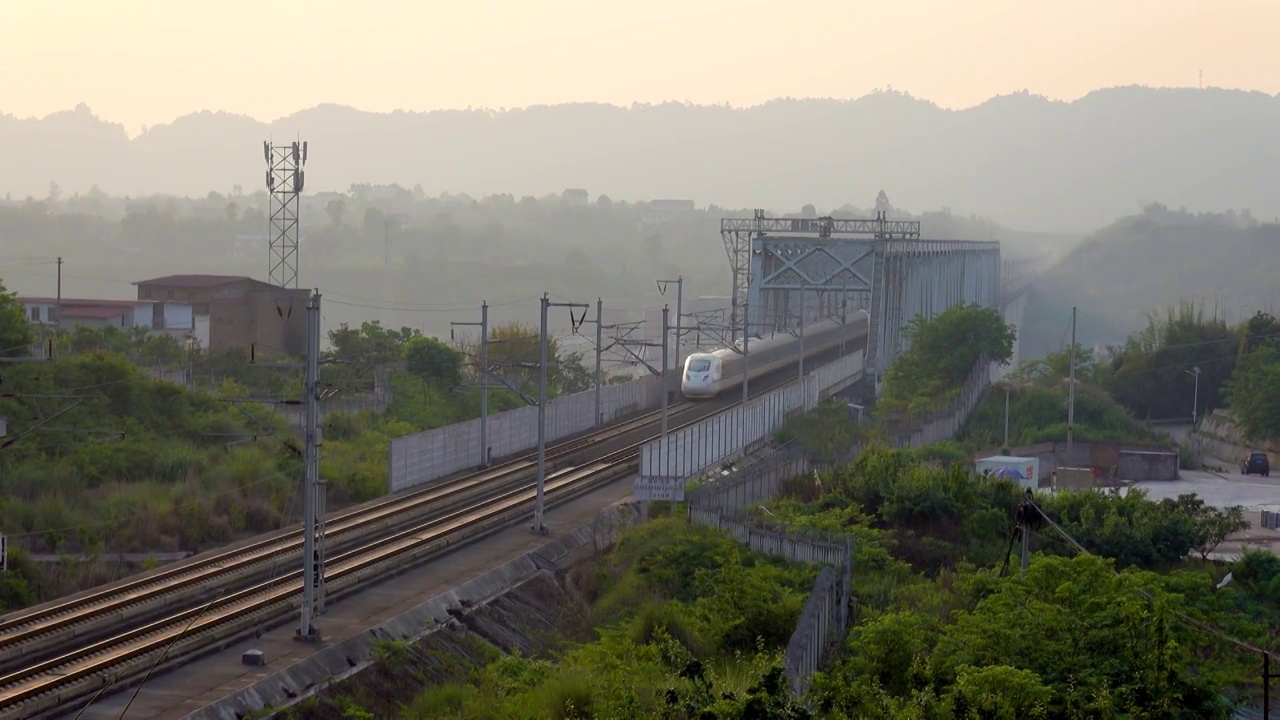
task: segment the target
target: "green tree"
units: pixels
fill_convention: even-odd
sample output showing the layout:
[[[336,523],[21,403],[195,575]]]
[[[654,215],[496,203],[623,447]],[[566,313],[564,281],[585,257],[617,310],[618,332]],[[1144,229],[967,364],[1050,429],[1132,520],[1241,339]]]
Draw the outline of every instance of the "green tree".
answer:
[[[539,329],[516,322],[511,322],[491,327],[489,331],[488,357],[493,373],[504,378],[524,392],[536,394],[539,379],[540,339]],[[576,352],[563,354],[555,337],[548,334],[547,343],[548,373],[548,393],[554,396],[578,392],[594,387],[594,370],[586,367],[582,353]],[[459,346],[468,357],[478,360],[481,355],[478,338],[459,342]]]
[[[1225,394],[1235,417],[1249,438],[1259,439],[1280,437],[1280,388],[1280,349],[1264,346],[1242,357],[1226,385]]]
[[[1194,404],[1203,416],[1223,405],[1223,385],[1233,372],[1240,341],[1237,332],[1220,318],[1206,316],[1203,306],[1184,301],[1176,307],[1167,308],[1163,315],[1149,312],[1147,328],[1130,336],[1124,345],[1111,349],[1111,367],[1104,385],[1109,393],[1138,416],[1161,419],[1190,416]],[[1197,400],[1195,379],[1189,375],[1198,366],[1201,370]]]
[[[1066,381],[1070,376],[1072,348],[1068,347],[1048,354],[1041,358],[1024,362],[1009,375],[1010,380],[1017,383],[1031,383],[1039,385],[1050,385]],[[1077,383],[1096,384],[1100,383],[1106,366],[1097,362],[1092,349],[1077,344],[1074,349]]]
[[[1160,507],[1186,516],[1191,520],[1192,540],[1191,548],[1205,560],[1229,535],[1251,529],[1251,523],[1244,518],[1243,506],[1234,506],[1222,509],[1209,505],[1195,494],[1182,494],[1175,500],[1163,500]]]
[[[412,339],[423,335],[420,330],[404,327],[397,330],[382,327],[380,321],[366,321],[356,330],[344,323],[337,329],[329,332],[329,339],[332,346],[331,358],[342,361],[354,361],[371,364],[376,364],[396,361],[402,358],[404,345]]]
[[[421,378],[438,389],[451,389],[461,384],[463,357],[461,353],[438,339],[420,336],[411,338],[404,346],[404,354],[407,370]]]
[[[1242,324],[1240,331],[1241,335],[1240,354],[1241,358],[1258,349],[1268,347],[1280,349],[1280,320],[1270,314],[1259,311]]]
[[[29,352],[29,347],[35,340],[33,329],[26,317],[22,305],[16,300],[16,293],[11,292],[0,282],[0,354],[7,357],[26,356]]]
[[[549,375],[549,381],[555,386],[557,394],[564,395],[580,392],[594,388],[595,380],[594,369],[587,367],[583,353],[579,352],[573,352],[558,357],[552,371]]]
[[[1005,323],[999,311],[974,304],[960,304],[951,307],[931,319],[918,316],[909,321],[902,333],[910,340],[910,346],[893,360],[885,375],[886,390],[879,404],[886,409],[916,412],[932,410],[957,396],[979,359],[984,357],[993,362],[1007,364],[1012,355],[1016,334],[1014,327]]]

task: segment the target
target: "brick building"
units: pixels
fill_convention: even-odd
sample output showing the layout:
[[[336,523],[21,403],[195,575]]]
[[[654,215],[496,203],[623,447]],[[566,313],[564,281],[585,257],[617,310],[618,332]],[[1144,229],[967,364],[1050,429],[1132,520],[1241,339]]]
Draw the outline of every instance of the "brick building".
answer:
[[[172,275],[159,278],[137,282],[139,300],[186,303],[191,305],[196,336],[207,349],[218,350],[256,345],[259,354],[272,355],[283,352],[293,355],[304,355],[306,348],[306,331],[305,308],[310,290],[282,288],[244,276],[204,275]]]

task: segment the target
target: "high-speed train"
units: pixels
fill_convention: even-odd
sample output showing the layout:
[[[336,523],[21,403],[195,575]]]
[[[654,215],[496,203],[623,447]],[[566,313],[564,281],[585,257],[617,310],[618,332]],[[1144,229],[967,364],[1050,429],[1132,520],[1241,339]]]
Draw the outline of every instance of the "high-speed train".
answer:
[[[740,387],[743,381],[742,341],[738,341],[733,348],[724,348],[708,353],[696,353],[689,355],[685,362],[681,388],[682,394],[689,399],[710,399],[729,389]],[[774,336],[750,338],[747,348],[747,380],[753,380],[797,363],[801,339],[788,332],[780,332]],[[842,323],[833,319],[804,326],[804,341],[805,360],[838,347],[841,342],[850,343],[863,337],[868,331],[868,318],[860,314]]]

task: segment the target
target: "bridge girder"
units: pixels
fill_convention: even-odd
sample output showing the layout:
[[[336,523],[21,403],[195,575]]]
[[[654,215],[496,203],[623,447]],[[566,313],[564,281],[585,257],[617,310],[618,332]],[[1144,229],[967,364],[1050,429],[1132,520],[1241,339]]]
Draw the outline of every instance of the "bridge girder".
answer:
[[[868,313],[871,328],[867,351],[868,369],[877,377],[909,343],[902,330],[916,316],[930,318],[957,303],[974,303],[993,308],[999,306],[1002,271],[999,242],[871,238],[808,237],[781,235],[756,235],[752,242],[746,322],[752,329],[779,330],[799,324],[802,311],[805,322],[857,312]]]
[[[909,344],[903,328],[915,317],[931,318],[959,302],[996,308],[1026,288],[1041,264],[1033,258],[1002,259],[998,241],[922,240],[918,221],[889,220],[882,211],[873,219],[795,218],[768,218],[758,209],[752,218],[729,218],[721,220],[721,231],[734,279],[730,325],[732,341],[750,328],[752,332],[780,331],[822,318],[867,312],[871,327],[866,356],[868,370],[876,379]]]

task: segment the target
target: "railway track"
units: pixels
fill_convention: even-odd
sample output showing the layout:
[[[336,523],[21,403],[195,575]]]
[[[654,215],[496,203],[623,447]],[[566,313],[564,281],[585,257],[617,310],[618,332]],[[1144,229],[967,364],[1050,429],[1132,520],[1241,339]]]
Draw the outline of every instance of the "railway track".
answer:
[[[127,683],[163,657],[160,668],[171,666],[200,651],[220,648],[251,632],[278,624],[300,608],[302,531],[299,527],[219,552],[202,555],[144,575],[0,618],[0,720],[35,717],[80,701],[110,682]],[[536,453],[491,468],[333,514],[326,520],[326,594],[335,599],[389,573],[425,561],[453,547],[497,531],[531,514],[535,489]],[[637,443],[627,437],[653,430],[661,412],[652,412],[597,433],[566,441],[547,450],[546,505],[551,508],[637,470],[639,448],[653,438],[647,433]],[[723,398],[703,403],[681,403],[670,408],[674,431],[738,404]],[[761,393],[787,382],[784,371],[757,385]],[[590,451],[608,452],[604,457],[571,467]],[[626,445],[611,452],[610,445]]]
[[[291,569],[272,580],[256,583],[172,612],[156,619],[95,642],[90,642],[0,676],[0,720],[32,718],[80,702],[109,683],[125,683],[156,665],[163,669],[205,649],[220,647],[238,638],[291,617],[300,607],[302,583],[301,570]],[[507,527],[531,514],[537,480],[525,480],[514,487],[495,490],[467,507],[454,509],[332,556],[326,560],[325,582],[331,596],[340,596],[389,573],[435,557],[453,547]],[[597,460],[548,475],[544,488],[546,505],[551,508],[637,471],[639,449],[650,440],[645,439]],[[673,430],[699,421],[691,419]]]
[[[298,527],[232,549],[195,557],[148,574],[0,618],[0,673],[56,652],[71,643],[82,644],[124,623],[136,621],[208,594],[210,589],[267,575],[279,567],[301,562],[302,528]],[[378,533],[391,531],[429,512],[447,510],[467,502],[494,486],[501,487],[536,473],[536,453],[487,470],[452,479],[337,513],[326,519],[325,538],[327,554]],[[555,471],[585,447],[623,436],[657,422],[660,413],[649,413],[591,435],[573,439],[547,450],[548,473]],[[695,407],[682,402],[671,414],[677,418]]]

